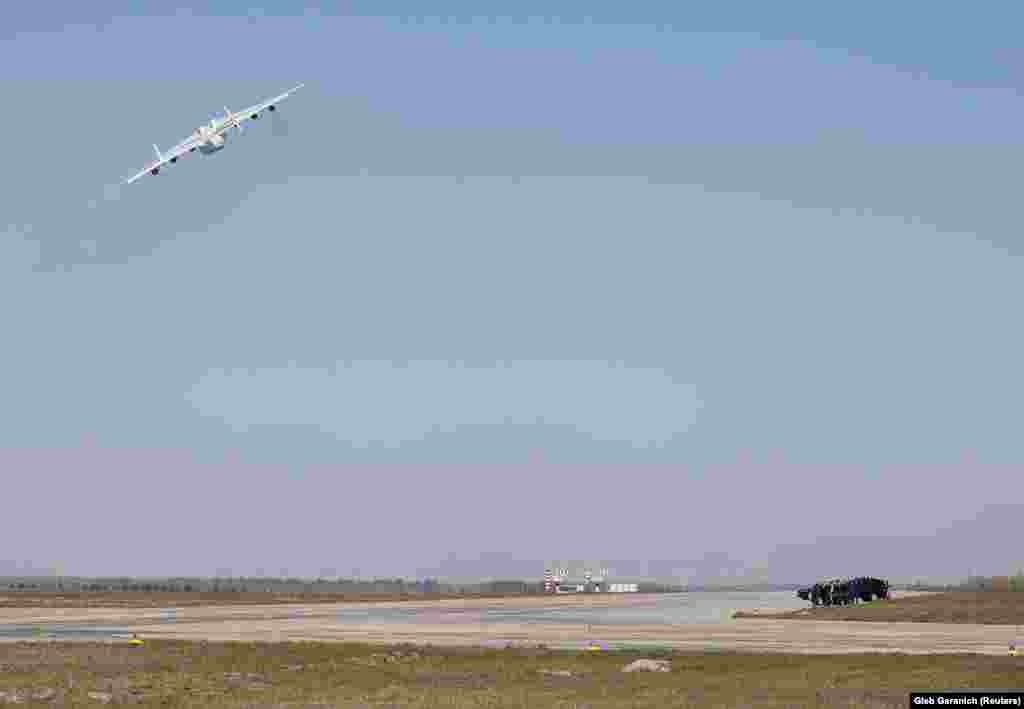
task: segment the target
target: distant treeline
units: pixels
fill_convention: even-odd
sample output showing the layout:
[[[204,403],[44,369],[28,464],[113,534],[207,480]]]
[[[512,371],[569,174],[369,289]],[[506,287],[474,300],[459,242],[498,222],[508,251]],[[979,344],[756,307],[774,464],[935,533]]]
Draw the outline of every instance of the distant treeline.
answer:
[[[106,578],[50,577],[0,577],[0,591],[65,592],[222,593],[329,594],[399,594],[422,595],[457,594],[539,594],[544,592],[543,581],[499,580],[459,583],[433,579],[411,580],[398,578],[356,579],[311,579],[253,577],[141,579],[128,577]],[[658,583],[640,583],[638,591],[647,593],[678,591],[681,587]]]
[[[129,592],[232,593],[245,593],[260,592],[290,594],[315,593],[398,593],[423,594],[473,592],[509,592],[530,593],[532,585],[521,582],[499,581],[475,584],[456,584],[444,583],[435,579],[409,580],[397,578],[363,579],[314,579],[257,577],[140,579],[128,577],[106,578],[73,578],[36,577],[32,578],[6,579],[0,581],[0,588],[17,591]],[[542,584],[531,584],[539,591]]]
[[[418,580],[395,578],[353,579],[311,579],[268,577],[226,577],[222,578],[180,577],[162,579],[123,577],[99,577],[95,578],[40,576],[21,576],[17,577],[0,577],[0,592],[75,592],[248,593],[261,592],[281,594],[398,594],[421,595],[496,594],[507,595],[544,593],[543,581],[497,580],[474,582],[454,582],[430,578]],[[930,591],[1024,591],[1024,571],[1019,571],[1013,576],[972,576],[956,584],[936,584],[923,581],[890,585],[895,589]],[[640,581],[638,591],[644,593],[689,592],[768,591],[789,591],[797,588],[798,584],[712,585],[680,585],[650,581]]]
[[[971,576],[956,584],[932,584],[920,581],[896,587],[909,590],[938,591],[1024,591],[1024,571],[1018,571],[1015,575],[1001,576]]]

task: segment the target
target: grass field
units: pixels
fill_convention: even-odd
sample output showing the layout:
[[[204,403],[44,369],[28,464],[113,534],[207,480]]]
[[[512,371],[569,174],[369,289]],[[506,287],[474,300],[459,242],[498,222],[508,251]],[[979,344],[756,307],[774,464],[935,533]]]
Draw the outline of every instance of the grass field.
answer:
[[[474,650],[301,643],[269,644],[148,641],[142,646],[88,643],[23,643],[0,645],[0,703],[28,701],[61,706],[110,703],[170,707],[527,707],[821,707],[905,707],[911,690],[940,689],[1019,689],[1024,658],[968,656],[852,655],[822,656],[715,653],[563,652],[543,650]],[[622,673],[622,668],[635,658],[657,656],[669,660],[671,672]]]
[[[957,591],[953,592],[916,595],[843,607],[809,607],[803,610],[774,613],[736,613],[735,618],[766,618],[770,617],[803,619],[896,622],[929,622],[1024,625],[1024,592],[983,591],[979,592]]]

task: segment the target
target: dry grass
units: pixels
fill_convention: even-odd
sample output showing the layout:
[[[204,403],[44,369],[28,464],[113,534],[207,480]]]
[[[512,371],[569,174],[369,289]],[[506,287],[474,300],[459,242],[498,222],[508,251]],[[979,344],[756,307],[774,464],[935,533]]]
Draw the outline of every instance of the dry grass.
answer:
[[[671,660],[672,672],[625,674],[620,669],[632,660],[652,653],[579,653],[536,650],[441,649],[340,644],[191,643],[149,640],[143,647],[89,643],[24,643],[0,645],[0,692],[8,698],[37,696],[36,702],[64,706],[84,704],[121,703],[169,707],[489,707],[753,707],[905,707],[911,690],[984,688],[1006,689],[1018,686],[1024,658],[971,656],[849,655],[844,656],[717,653],[656,653]]]
[[[421,602],[425,600],[490,598],[507,598],[509,594],[491,593],[437,594],[411,593],[315,593],[215,592],[19,592],[0,594],[0,608],[144,608],[243,605],[378,602],[412,601]],[[531,596],[537,597],[542,594],[515,594],[516,598]]]
[[[734,618],[787,618],[821,620],[873,621],[886,622],[927,622],[1024,625],[1024,593],[1018,592],[983,591],[979,592],[957,591],[945,593],[925,594],[842,607],[809,607],[803,610],[774,613],[735,613]]]

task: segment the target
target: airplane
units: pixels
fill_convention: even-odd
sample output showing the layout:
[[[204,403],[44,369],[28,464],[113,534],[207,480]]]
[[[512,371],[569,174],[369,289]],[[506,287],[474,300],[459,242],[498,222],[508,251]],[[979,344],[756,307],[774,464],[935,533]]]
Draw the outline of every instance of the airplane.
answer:
[[[201,125],[187,138],[166,152],[162,152],[155,143],[153,147],[158,159],[149,164],[134,176],[123,181],[122,185],[130,184],[147,174],[158,175],[161,168],[168,164],[174,164],[183,156],[198,150],[201,154],[208,155],[216,153],[225,147],[230,129],[235,128],[241,133],[244,122],[250,119],[258,119],[264,111],[272,112],[276,111],[276,105],[305,85],[301,84],[277,96],[238,112],[233,112],[225,106],[225,117],[212,119],[209,124]]]

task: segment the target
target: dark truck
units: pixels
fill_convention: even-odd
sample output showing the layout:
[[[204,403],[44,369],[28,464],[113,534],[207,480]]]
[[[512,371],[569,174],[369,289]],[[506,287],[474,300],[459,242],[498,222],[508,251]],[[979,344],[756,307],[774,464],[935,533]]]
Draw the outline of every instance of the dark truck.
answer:
[[[810,587],[802,588],[797,591],[797,596],[803,600],[809,601],[815,606],[849,605],[858,601],[869,602],[875,599],[889,599],[889,583],[885,580],[872,577],[857,577],[844,580],[834,579],[817,583]]]

